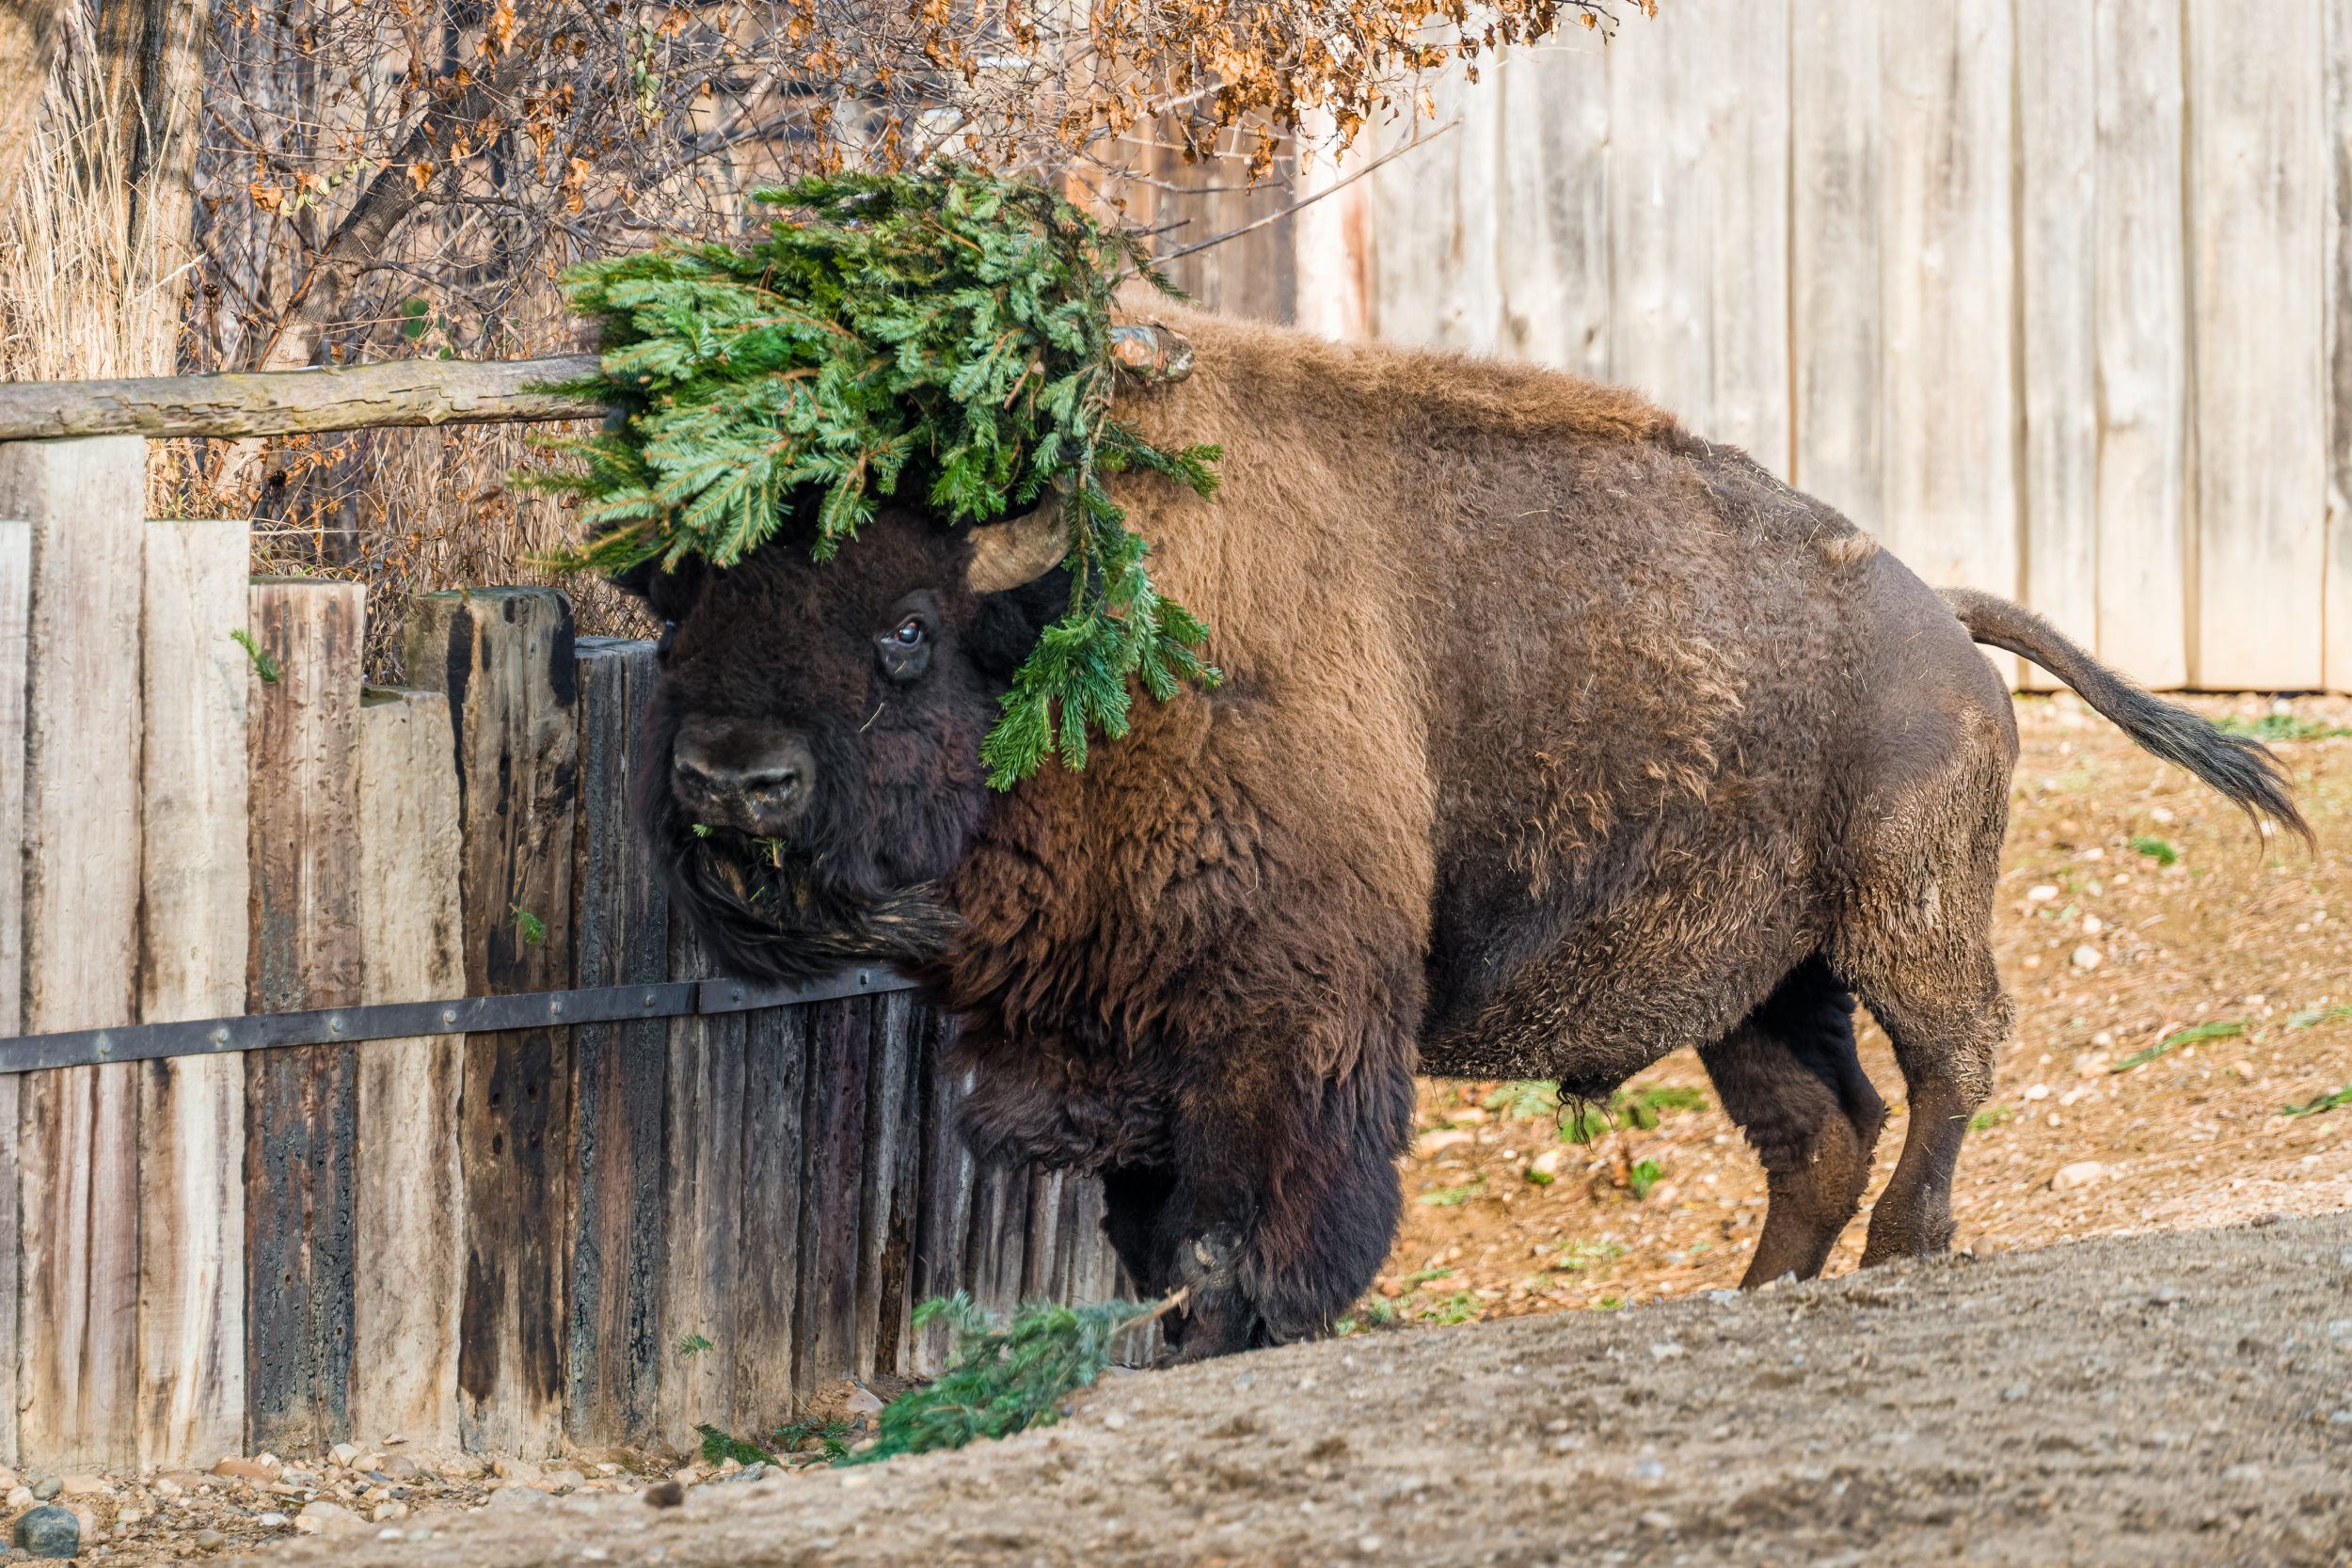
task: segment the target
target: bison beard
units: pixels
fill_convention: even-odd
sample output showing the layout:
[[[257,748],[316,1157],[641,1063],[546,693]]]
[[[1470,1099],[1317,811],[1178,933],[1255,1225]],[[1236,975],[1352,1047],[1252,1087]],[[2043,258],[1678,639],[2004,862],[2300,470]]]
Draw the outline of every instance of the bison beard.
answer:
[[[1884,1113],[1853,1052],[1857,1000],[1889,1034],[1910,1109],[1901,1157],[1871,1214],[1865,1263],[1946,1249],[1953,1164],[2011,1016],[1991,959],[1990,928],[2015,738],[2009,696],[1971,638],[2033,657],[2144,744],[2256,813],[2302,828],[2268,753],[2123,682],[2032,616],[1981,594],[1941,598],[1839,515],[1629,394],[1529,367],[1337,345],[1161,308],[1198,349],[1192,380],[1121,403],[1155,444],[1223,443],[1223,491],[1213,505],[1144,475],[1120,482],[1159,583],[1208,620],[1224,689],[1136,706],[1133,733],[998,797],[986,790],[977,753],[1014,668],[1068,594],[1058,574],[1024,585],[1004,562],[1050,561],[1053,548],[887,513],[826,565],[786,538],[724,572],[700,568],[638,584],[675,627],[642,753],[668,762],[682,721],[770,728],[771,753],[813,758],[798,815],[773,844],[692,828],[659,767],[638,799],[682,911],[729,968],[790,980],[876,958],[903,963],[963,1017],[966,1133],[982,1158],[1047,1161],[1104,1177],[1110,1238],[1141,1290],[1191,1289],[1170,1338],[1190,1357],[1318,1332],[1370,1283],[1393,1236],[1416,1071],[1552,1080],[1594,1099],[1674,1049],[1693,1046],[1770,1175],[1771,1201],[1745,1282],[1817,1273],[1858,1207]]]

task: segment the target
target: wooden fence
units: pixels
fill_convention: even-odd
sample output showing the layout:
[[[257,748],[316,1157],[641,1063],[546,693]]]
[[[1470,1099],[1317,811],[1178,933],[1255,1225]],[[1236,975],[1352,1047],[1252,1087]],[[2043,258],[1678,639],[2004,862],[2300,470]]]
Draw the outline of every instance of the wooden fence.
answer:
[[[149,1060],[132,1037],[76,1037],[91,1062],[0,1077],[0,1461],[59,1468],[178,1463],[402,1434],[422,1443],[542,1455],[568,1446],[691,1445],[697,1422],[757,1431],[838,1378],[925,1370],[943,1348],[910,1332],[912,1303],[961,1286],[998,1306],[1031,1295],[1100,1300],[1118,1284],[1094,1184],[1041,1172],[977,1170],[951,1125],[960,1086],[941,1064],[953,1022],[885,975],[786,996],[713,987],[678,1015],[563,1023],[561,996],[513,1031],[345,1042],[331,1010],[320,1043],[235,1051],[246,1019]],[[248,579],[245,523],[144,519],[140,436],[1,444],[0,860],[24,870],[0,883],[0,1023],[30,1035],[511,993],[665,985],[709,974],[626,825],[631,740],[653,681],[652,644],[575,637],[568,603],[553,589],[487,588],[428,599],[405,631],[414,691],[362,688],[363,591],[332,579]]]
[[[1930,578],[2019,595],[2144,682],[2213,688],[2352,689],[2352,23],[2343,0],[1664,0],[1652,19],[1627,3],[1612,41],[1578,28],[1442,79],[1419,134],[1457,125],[1295,217],[1295,280],[1256,290],[1323,330],[1537,358],[1651,392],[1702,435],[1743,446],[1787,479],[1843,508]],[[1412,127],[1392,126],[1363,150],[1388,152]]]

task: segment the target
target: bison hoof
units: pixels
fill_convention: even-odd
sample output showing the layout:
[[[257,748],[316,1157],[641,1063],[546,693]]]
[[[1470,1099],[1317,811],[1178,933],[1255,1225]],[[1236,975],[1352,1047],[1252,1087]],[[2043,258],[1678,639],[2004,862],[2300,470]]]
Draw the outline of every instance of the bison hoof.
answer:
[[[1240,1290],[1237,1279],[1238,1237],[1227,1232],[1214,1232],[1189,1240],[1179,1247],[1175,1284],[1186,1293],[1181,1308],[1165,1322],[1170,1360],[1184,1362],[1204,1359],[1248,1349],[1265,1341],[1262,1319],[1255,1307]]]

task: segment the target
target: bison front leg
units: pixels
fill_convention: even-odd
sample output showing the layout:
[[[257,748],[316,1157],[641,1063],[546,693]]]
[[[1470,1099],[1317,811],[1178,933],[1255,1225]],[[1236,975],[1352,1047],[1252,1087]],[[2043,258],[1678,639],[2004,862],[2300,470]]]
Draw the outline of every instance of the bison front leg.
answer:
[[[1301,1047],[1301,1035],[1287,1031],[1280,1043],[1258,1034],[1187,1057],[1200,1069],[1178,1102],[1167,1169],[1113,1174],[1107,1227],[1131,1266],[1143,1261],[1152,1288],[1186,1290],[1185,1304],[1167,1323],[1175,1355],[1189,1360],[1311,1336],[1343,1312],[1371,1282],[1392,1243],[1401,1203],[1395,1162],[1409,1134],[1413,1097],[1410,1036],[1392,1026],[1366,1029],[1358,1024],[1359,1050],[1339,1060]]]

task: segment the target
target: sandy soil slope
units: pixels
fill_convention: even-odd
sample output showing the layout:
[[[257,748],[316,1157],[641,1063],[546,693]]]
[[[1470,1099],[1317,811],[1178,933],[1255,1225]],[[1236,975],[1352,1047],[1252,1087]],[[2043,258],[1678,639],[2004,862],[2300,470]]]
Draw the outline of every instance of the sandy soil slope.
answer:
[[[612,1496],[554,1499],[421,1522],[417,1534],[361,1527],[271,1551],[261,1563],[381,1568],[921,1564],[1882,1564],[1954,1561],[2025,1564],[2341,1564],[2352,1557],[2352,1216],[2335,1215],[1911,1265],[1756,1294],[1338,1339],[1110,1382],[1061,1427],[945,1455],[695,1490],[679,1509]]]

